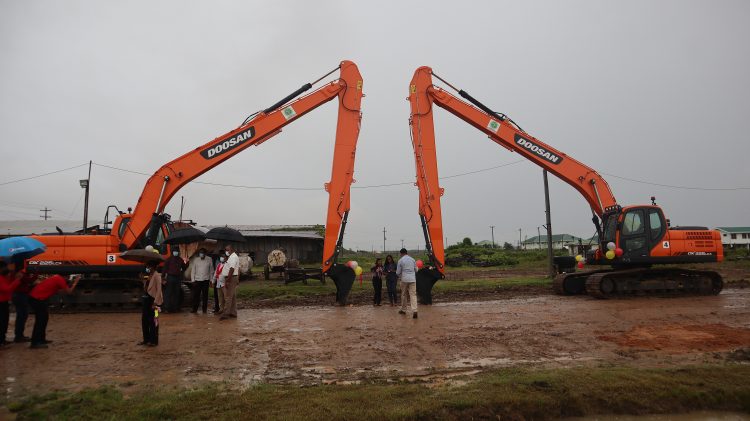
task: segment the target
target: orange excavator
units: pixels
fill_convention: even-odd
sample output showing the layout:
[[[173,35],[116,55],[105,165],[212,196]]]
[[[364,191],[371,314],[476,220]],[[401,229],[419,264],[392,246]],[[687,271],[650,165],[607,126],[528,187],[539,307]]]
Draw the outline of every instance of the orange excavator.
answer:
[[[505,115],[494,111],[464,91],[456,88],[434,73],[430,67],[421,67],[416,70],[409,86],[410,126],[416,166],[416,182],[419,192],[419,209],[430,265],[417,272],[417,289],[422,301],[431,303],[431,289],[435,282],[444,276],[444,250],[440,201],[444,191],[439,184],[436,156],[433,116],[434,105],[441,107],[486,134],[491,140],[510,151],[515,152],[553,174],[577,190],[590,205],[600,247],[586,256],[587,265],[608,266],[596,270],[558,274],[554,281],[555,292],[565,295],[585,293],[600,298],[640,294],[718,294],[723,286],[722,277],[715,271],[685,269],[673,266],[653,268],[652,265],[674,265],[723,261],[723,250],[719,232],[705,227],[671,227],[662,210],[654,201],[649,205],[622,206],[618,204],[607,182],[593,169],[530,135]],[[433,84],[433,76],[457,93],[463,100],[444,89]]]
[[[281,132],[282,128],[323,104],[337,98],[339,105],[331,180],[324,185],[329,197],[324,244],[322,272],[333,279],[339,291],[338,298],[345,301],[355,277],[354,270],[336,263],[340,252],[350,206],[350,187],[353,181],[356,146],[360,128],[363,80],[356,64],[350,61],[342,61],[340,65],[314,82],[308,83],[269,107],[250,116],[238,127],[192,150],[162,166],[149,178],[133,211],[123,212],[114,206],[109,206],[105,215],[104,230],[99,234],[35,236],[48,247],[46,252],[28,261],[28,268],[39,273],[84,274],[78,294],[71,299],[73,303],[84,305],[122,306],[138,302],[140,285],[136,280],[144,266],[120,259],[120,252],[151,245],[163,255],[169,254],[169,246],[163,242],[173,229],[170,216],[164,212],[166,205],[181,188],[194,179],[251,146],[258,146]],[[340,77],[318,88],[305,96],[299,96],[339,69]],[[110,209],[117,213],[113,222],[109,221]]]

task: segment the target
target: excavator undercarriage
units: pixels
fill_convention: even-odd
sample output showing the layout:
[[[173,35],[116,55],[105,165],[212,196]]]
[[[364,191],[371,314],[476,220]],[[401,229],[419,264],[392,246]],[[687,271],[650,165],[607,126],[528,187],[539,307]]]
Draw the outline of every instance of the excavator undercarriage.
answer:
[[[600,299],[650,295],[653,296],[716,295],[720,293],[723,287],[723,279],[717,272],[666,267],[656,269],[649,268],[613,269],[595,270],[591,271],[559,274],[554,279],[554,291],[560,295],[571,295],[586,294]]]

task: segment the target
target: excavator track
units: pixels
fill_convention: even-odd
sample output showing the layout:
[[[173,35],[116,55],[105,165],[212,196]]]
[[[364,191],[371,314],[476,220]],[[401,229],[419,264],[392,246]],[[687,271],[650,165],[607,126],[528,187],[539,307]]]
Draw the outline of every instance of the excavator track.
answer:
[[[117,313],[140,312],[143,292],[141,280],[130,278],[110,278],[106,279],[83,279],[72,295],[57,294],[50,299],[50,311],[56,313]],[[180,303],[181,307],[189,306],[192,301],[192,291],[184,282],[181,286],[181,294]]]
[[[577,295],[586,294],[586,282],[589,277],[594,274],[606,272],[611,272],[611,269],[605,269],[603,270],[599,270],[583,272],[562,273],[557,275],[554,279],[553,286],[555,293],[559,295]]]
[[[723,287],[722,277],[715,271],[704,271],[675,268],[663,268],[657,269],[637,268],[632,269],[597,272],[587,277],[585,284],[586,293],[593,297],[602,299],[649,295],[654,296],[716,295],[720,293]]]

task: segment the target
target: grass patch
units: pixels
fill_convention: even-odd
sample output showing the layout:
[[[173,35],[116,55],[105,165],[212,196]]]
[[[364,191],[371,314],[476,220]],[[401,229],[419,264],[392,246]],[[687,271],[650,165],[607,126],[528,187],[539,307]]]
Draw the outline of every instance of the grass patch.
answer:
[[[596,414],[678,413],[697,410],[725,410],[750,412],[750,365],[723,365],[685,367],[674,369],[598,368],[579,368],[544,370],[521,368],[496,370],[476,377],[475,381],[463,386],[444,386],[433,388],[411,383],[312,386],[308,387],[263,384],[243,391],[232,390],[220,385],[210,385],[191,390],[155,390],[138,392],[126,398],[112,386],[73,393],[57,393],[33,397],[7,405],[21,420],[30,419],[133,419],[146,420],[169,419],[317,419],[340,420],[363,419],[391,420],[414,419],[545,419]]]
[[[317,296],[333,296],[336,291],[335,286],[332,281],[328,281],[324,284],[310,280],[308,286],[298,282],[286,285],[279,281],[254,281],[243,282],[239,285],[237,293],[239,299],[252,301],[259,300],[285,300]],[[488,291],[523,286],[551,286],[551,281],[542,277],[518,277],[512,278],[468,279],[464,280],[442,280],[435,284],[432,292],[451,292],[484,290]],[[350,295],[372,294],[371,278],[366,276],[361,284],[356,279]]]

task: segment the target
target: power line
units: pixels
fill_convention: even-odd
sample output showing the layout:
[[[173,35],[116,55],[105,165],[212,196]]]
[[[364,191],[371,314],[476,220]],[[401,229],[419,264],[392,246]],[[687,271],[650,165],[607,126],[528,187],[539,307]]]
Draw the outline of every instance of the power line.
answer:
[[[656,186],[677,189],[691,190],[710,191],[731,191],[750,190],[750,187],[742,187],[720,188],[708,188],[700,187],[682,186],[663,184],[634,179],[624,177],[606,173],[601,172],[601,174],[620,179],[632,182]]]
[[[0,183],[0,186],[26,181],[46,176],[51,175],[70,170],[78,168],[89,164],[87,162],[83,164],[79,165],[59,170],[46,173],[33,176],[20,179],[13,180]]]
[[[737,191],[750,190],[750,187],[732,187],[722,188],[683,186],[658,183],[635,179],[602,172],[601,174],[611,177],[637,183],[675,189],[705,191]],[[318,191],[323,189],[319,187],[286,187],[264,186],[255,186],[197,181],[192,183],[212,186],[249,189],[268,190],[309,191]],[[489,171],[521,163],[527,161],[523,159],[494,166],[446,176],[440,177],[440,180],[444,180],[466,176]],[[88,162],[75,166],[33,176],[4,182],[0,182],[0,186],[26,181],[75,169],[88,165]],[[353,185],[350,189],[363,189],[382,188],[407,185],[414,185],[413,181],[401,182],[359,186]],[[151,174],[133,170],[97,163],[93,163],[93,165],[118,171],[145,176],[150,176]]]

